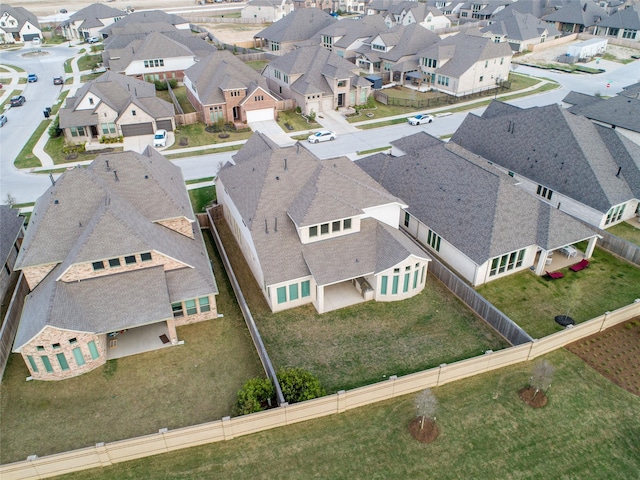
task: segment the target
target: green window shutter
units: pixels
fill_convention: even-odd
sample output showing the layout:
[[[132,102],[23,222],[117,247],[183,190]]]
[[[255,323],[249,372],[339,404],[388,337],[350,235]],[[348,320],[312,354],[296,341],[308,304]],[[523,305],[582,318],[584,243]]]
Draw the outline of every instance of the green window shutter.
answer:
[[[57,353],[56,356],[61,368],[63,371],[68,370],[70,369],[65,356],[64,353]]]
[[[308,279],[307,281],[303,281],[301,284],[301,295],[303,298],[306,297],[310,296],[310,282]]]
[[[298,298],[298,284],[291,284],[289,287],[289,298],[292,302],[292,300],[297,300]]]
[[[406,273],[404,277],[403,290],[404,293],[408,292],[409,285],[410,275],[409,273]]]
[[[53,372],[53,369],[50,361],[48,356],[44,355],[42,355],[41,358],[41,360],[45,368],[46,372],[51,373]]]
[[[27,355],[27,358],[31,367],[32,371],[36,373],[38,372],[38,370],[37,366],[33,357],[29,355]]]
[[[208,312],[210,311],[210,307],[209,298],[207,297],[200,297],[198,300],[200,308],[200,312]]]
[[[393,277],[392,288],[392,294],[394,295],[398,293],[398,291],[399,275],[398,277],[397,275]]]
[[[386,276],[382,276],[381,279],[381,295],[386,295],[387,293],[387,289],[388,277]]]
[[[193,300],[189,300],[185,301],[185,304],[187,315],[194,315],[197,313],[196,302],[194,298]]]
[[[278,287],[277,290],[277,300],[278,304],[281,304],[286,302],[287,301],[286,296],[286,287],[282,286],[284,287]]]
[[[73,349],[73,353],[75,360],[76,364],[79,366],[85,365],[85,361],[81,350],[79,347],[77,347]]]
[[[94,341],[89,341],[88,344],[89,349],[91,357],[94,360],[100,357],[98,350]]]

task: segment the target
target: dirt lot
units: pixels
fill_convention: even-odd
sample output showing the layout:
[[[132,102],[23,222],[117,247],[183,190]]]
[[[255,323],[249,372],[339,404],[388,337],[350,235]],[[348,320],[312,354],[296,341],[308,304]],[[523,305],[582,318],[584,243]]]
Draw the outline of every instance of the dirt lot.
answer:
[[[549,48],[538,52],[534,52],[519,56],[513,58],[516,63],[517,62],[541,65],[555,62],[559,56],[565,54],[570,43],[566,43],[561,45]],[[622,61],[626,60],[630,60],[632,55],[638,55],[640,51],[633,49],[612,45],[608,45],[606,53],[611,55]],[[579,42],[571,42],[575,44]]]

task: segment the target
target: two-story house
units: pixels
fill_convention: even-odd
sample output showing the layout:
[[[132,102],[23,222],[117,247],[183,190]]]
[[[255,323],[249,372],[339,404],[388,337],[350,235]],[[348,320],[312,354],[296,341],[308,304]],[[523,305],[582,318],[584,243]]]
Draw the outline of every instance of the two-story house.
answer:
[[[241,18],[246,19],[259,19],[265,22],[275,22],[283,18],[294,10],[293,0],[250,0],[241,11]]]
[[[553,253],[565,246],[587,240],[585,251],[574,257],[576,262],[590,257],[596,244],[597,234],[578,220],[527,193],[518,187],[514,178],[493,168],[486,160],[452,143],[447,143],[421,132],[392,142],[391,154],[378,154],[358,160],[357,164],[393,195],[402,194],[407,204],[400,226],[472,285],[476,286],[530,268],[540,275],[552,268]]]
[[[596,3],[590,0],[569,0],[566,4],[559,6],[555,11],[544,16],[542,20],[555,24],[556,29],[560,31],[564,34],[585,32],[589,33],[593,33],[597,24],[609,16],[607,12]]]
[[[366,301],[397,301],[419,294],[425,286],[429,257],[398,229],[401,210],[406,205],[381,187],[345,156],[321,161],[301,144],[280,148],[262,134],[256,132],[233,158],[235,165],[226,164],[220,171],[216,181],[217,196],[227,222],[271,310],[275,312],[311,303],[321,313]]]
[[[70,16],[68,20],[62,23],[60,27],[65,38],[69,40],[77,40],[75,39],[85,40],[91,37],[100,37],[100,31],[107,26],[116,22],[127,14],[121,10],[101,3],[95,3],[79,10]]]
[[[514,52],[522,52],[530,49],[530,45],[536,45],[560,37],[561,33],[551,24],[543,21],[531,14],[523,14],[513,9],[509,8],[500,13],[493,19],[489,25],[480,29],[481,33],[496,42],[507,42],[511,47]]]
[[[22,272],[30,288],[17,331],[13,351],[21,354],[32,378],[40,380],[61,380],[88,372],[102,365],[108,360],[178,344],[176,326],[217,318],[216,298],[217,288],[200,229],[192,209],[180,169],[149,147],[143,154],[127,152],[100,155],[89,166],[67,170],[36,202],[16,265]]]
[[[319,32],[320,45],[339,56],[355,64],[355,59],[359,48],[372,37],[378,33],[386,30],[387,28],[383,18],[379,15],[368,15],[358,19],[344,19],[338,22],[333,23]]]
[[[262,75],[266,78],[269,89],[276,94],[286,98],[294,99],[304,114],[317,113],[342,107],[348,107],[365,104],[371,92],[371,83],[357,74],[359,70],[354,64],[318,45],[298,48],[282,56],[271,61],[264,69]]]
[[[194,107],[201,115],[206,124],[221,122],[245,123],[255,121],[274,120],[276,116],[277,100],[269,91],[266,79],[231,53],[225,50],[216,52],[204,58],[185,71],[184,81],[187,91],[187,98]]]
[[[429,30],[442,30],[451,27],[451,21],[441,11],[422,2],[408,1],[390,5],[384,16],[384,21],[389,28],[395,25],[409,25],[413,23],[417,23]]]
[[[464,33],[459,33],[448,37],[431,46],[424,49],[418,53],[420,67],[423,75],[422,81],[434,89],[456,96],[461,96],[486,90],[497,88],[501,82],[508,79],[513,53],[508,43],[502,42],[496,43],[489,38],[472,36]]]
[[[23,7],[13,7],[5,3],[0,6],[0,44],[4,44],[23,43],[28,41],[32,41],[36,38],[42,39],[41,29],[36,16]]]
[[[542,199],[554,207],[597,227],[605,229],[632,217],[637,214],[640,201],[640,146],[614,129],[599,125],[581,115],[574,115],[556,104],[524,109],[493,100],[481,116],[469,114],[452,137],[451,141],[483,157],[516,179],[521,188]]]
[[[69,143],[97,142],[102,136],[109,137],[147,135],[158,129],[175,130],[174,105],[156,97],[154,84],[146,82],[112,72],[105,72],[102,76],[83,85],[74,96],[66,98],[66,106],[59,111],[59,126],[63,130],[65,138]]]
[[[25,233],[24,226],[24,217],[20,216],[19,210],[15,209],[8,205],[0,204],[0,239],[0,259],[3,263],[0,273],[0,301],[4,301],[4,298],[8,291],[12,282],[15,278],[14,271],[15,262]]]
[[[460,7],[458,14],[461,23],[472,21],[476,22],[483,20],[488,20],[500,12],[507,6],[511,4],[512,0],[473,0],[467,1]]]

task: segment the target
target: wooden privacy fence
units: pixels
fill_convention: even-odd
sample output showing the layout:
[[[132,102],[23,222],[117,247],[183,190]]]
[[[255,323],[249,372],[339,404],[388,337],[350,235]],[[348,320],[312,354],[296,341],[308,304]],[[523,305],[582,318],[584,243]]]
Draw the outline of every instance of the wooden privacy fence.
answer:
[[[22,312],[24,303],[26,296],[29,292],[29,288],[21,270],[18,278],[16,287],[14,291],[5,316],[4,321],[0,330],[0,380],[2,379],[7,362],[10,355]]]
[[[32,456],[25,461],[0,466],[0,479],[8,480],[41,479],[81,470],[106,466],[130,460],[220,441],[228,440],[245,435],[340,413],[356,408],[430,388],[534,359],[570,343],[640,315],[640,298],[632,304],[544,338],[496,352],[487,351],[484,355],[400,377],[393,376],[382,382],[291,405],[285,405],[269,410],[234,418],[226,417],[218,421],[173,430],[161,429],[155,434],[109,443],[99,443],[94,446],[40,458]]]
[[[637,265],[640,265],[640,247],[612,234],[606,231],[601,229],[597,231],[601,236],[598,240],[599,246],[623,258],[628,261]]]

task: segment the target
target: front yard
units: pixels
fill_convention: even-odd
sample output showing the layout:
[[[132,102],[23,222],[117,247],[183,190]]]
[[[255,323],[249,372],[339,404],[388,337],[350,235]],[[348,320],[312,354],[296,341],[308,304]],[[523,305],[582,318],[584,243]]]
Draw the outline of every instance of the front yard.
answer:
[[[550,281],[526,271],[503,278],[478,287],[477,291],[519,325],[534,338],[540,338],[563,329],[553,320],[556,315],[569,315],[578,323],[588,320],[631,303],[640,296],[640,269],[597,247],[588,268],[576,273],[566,268],[561,270],[565,278]]]
[[[104,366],[84,375],[59,382],[25,381],[28,371],[19,353],[11,355],[0,390],[0,464],[26,459],[31,453],[41,456],[93,445],[98,442],[111,441],[153,433],[164,427],[172,429],[220,419],[232,413],[237,391],[246,380],[264,373],[218,257],[208,244],[220,293],[217,297],[218,311],[225,317],[178,328],[178,336],[186,345],[178,346],[110,361]]]
[[[172,150],[189,147],[206,146],[248,139],[252,135],[253,131],[239,131],[231,130],[220,133],[214,133],[206,130],[206,125],[202,123],[178,126],[175,133],[176,140],[174,144],[165,151],[168,153]],[[224,138],[220,137],[221,133]],[[202,152],[197,153],[202,155]],[[192,152],[190,155],[194,155]]]

